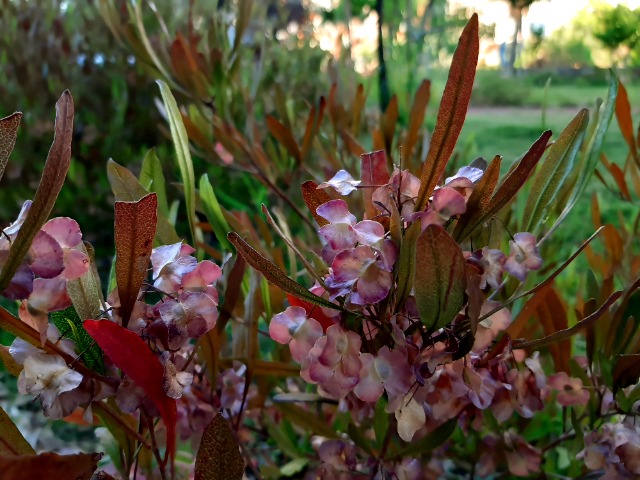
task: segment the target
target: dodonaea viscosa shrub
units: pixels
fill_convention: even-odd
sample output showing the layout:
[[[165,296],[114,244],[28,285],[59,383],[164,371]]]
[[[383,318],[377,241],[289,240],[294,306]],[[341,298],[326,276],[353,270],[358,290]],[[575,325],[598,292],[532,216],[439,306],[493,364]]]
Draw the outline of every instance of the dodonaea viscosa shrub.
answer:
[[[226,237],[239,254],[232,264],[223,257],[223,267],[197,257],[207,248],[196,211],[205,211],[216,234],[229,229],[226,222],[247,225],[246,218],[222,213],[210,184],[201,181],[198,193],[183,119],[166,84],[159,83],[181,172],[189,230],[200,251],[176,240],[156,159],[149,157],[140,180],[113,162],[108,169],[118,201],[115,207],[116,256],[105,300],[90,250],[72,219],[47,219],[68,167],[73,105],[68,92],[59,101],[54,142],[41,185],[23,219],[5,230],[5,259],[0,278],[5,294],[23,301],[20,319],[0,309],[0,324],[18,337],[10,349],[0,349],[3,361],[17,377],[20,391],[38,397],[47,415],[61,418],[81,406],[86,420],[100,419],[119,445],[106,468],[127,478],[141,469],[148,478],[193,474],[196,478],[241,477],[247,464],[247,476],[330,478],[441,478],[447,476],[537,475],[541,471],[580,476],[593,469],[609,478],[632,478],[639,473],[640,434],[634,420],[638,412],[637,326],[633,317],[639,282],[625,283],[624,290],[615,291],[612,279],[576,312],[577,322],[571,326],[552,283],[578,253],[590,247],[599,230],[559,265],[547,266],[541,248],[574,204],[595,169],[603,136],[615,109],[620,117],[625,113],[615,76],[596,122],[588,129],[588,111],[581,110],[551,145],[552,132],[545,132],[500,180],[500,156],[487,163],[481,159],[446,174],[469,104],[478,53],[477,16],[473,16],[460,38],[425,161],[420,171],[390,167],[385,151],[362,155],[359,181],[344,169],[322,184],[304,183],[301,194],[316,224],[320,245],[314,258],[288,235],[286,222],[277,221],[265,207],[267,219],[291,251],[290,267],[300,261],[315,284],[308,290],[268,259],[258,241],[252,248],[237,232]],[[8,421],[1,437],[14,439],[0,456],[3,472],[53,476],[76,464],[78,478],[90,478],[100,456],[60,457],[43,453],[35,463],[32,449]],[[11,150],[17,124],[15,116],[3,119],[3,155]],[[587,332],[586,355],[570,355],[573,335]],[[543,337],[532,341],[527,330],[531,316],[542,324]],[[608,316],[616,323],[615,335],[595,336]],[[289,307],[272,313],[273,305],[282,303],[278,289],[287,295]],[[527,181],[532,182],[522,206],[516,203]],[[276,288],[270,289],[245,263],[256,269]],[[185,446],[189,441],[199,445],[195,459]],[[60,289],[37,287],[53,278]],[[276,349],[267,336],[289,349]],[[609,243],[615,243],[615,235],[603,233]]]

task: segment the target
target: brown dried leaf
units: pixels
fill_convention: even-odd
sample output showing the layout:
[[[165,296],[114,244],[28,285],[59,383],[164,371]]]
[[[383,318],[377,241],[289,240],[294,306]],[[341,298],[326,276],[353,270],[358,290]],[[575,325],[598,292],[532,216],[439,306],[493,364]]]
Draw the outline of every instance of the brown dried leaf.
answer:
[[[8,455],[0,454],[0,472],[2,472],[2,480],[41,480],[46,479],[69,480],[90,480],[94,471],[96,470],[98,461],[102,458],[102,454],[97,453],[87,454],[60,455],[50,452],[37,455]]]
[[[241,480],[246,466],[239,450],[239,446],[228,422],[219,412],[205,428],[197,454],[195,466],[195,480]]]
[[[118,292],[121,304],[120,314],[122,319],[122,325],[126,327],[133,309],[146,274],[151,254],[156,229],[157,217],[157,195],[152,193],[135,202],[115,202],[115,231],[116,263],[115,267]]]
[[[622,134],[630,150],[632,156],[638,165],[639,160],[637,147],[635,141],[631,108],[627,92],[625,87],[622,82],[619,80],[615,106],[615,114]]]

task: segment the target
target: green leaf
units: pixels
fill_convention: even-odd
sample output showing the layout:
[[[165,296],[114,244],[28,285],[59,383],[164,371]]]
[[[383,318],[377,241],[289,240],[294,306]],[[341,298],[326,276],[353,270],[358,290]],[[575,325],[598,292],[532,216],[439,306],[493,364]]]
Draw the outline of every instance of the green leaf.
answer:
[[[149,193],[130,170],[110,159],[107,164],[107,174],[112,190],[117,201],[138,201]],[[181,238],[177,234],[173,226],[165,215],[160,211],[158,211],[157,218],[157,224],[155,240],[160,245],[168,245],[180,242]]]
[[[309,458],[296,458],[281,467],[280,471],[282,475],[286,477],[290,477],[298,474],[302,472],[309,462]]]
[[[0,406],[0,455],[18,455],[35,454],[35,451],[25,439],[6,412]]]
[[[389,415],[386,411],[387,402],[384,398],[380,398],[376,403],[374,413],[373,426],[376,442],[376,448],[381,449],[389,427]]]
[[[56,104],[55,134],[35,196],[24,222],[11,246],[0,275],[0,293],[8,286],[22,261],[28,252],[33,240],[48,218],[63,185],[71,160],[71,143],[73,132],[74,106],[73,99],[68,89],[62,95]]]
[[[415,271],[415,259],[416,243],[421,227],[420,222],[414,222],[405,232],[402,238],[398,260],[395,267],[397,276],[396,303],[396,311],[403,307],[406,300],[409,296],[413,287]]]
[[[419,440],[411,442],[408,447],[393,455],[393,458],[402,458],[419,456],[425,453],[433,450],[442,445],[452,435],[456,428],[457,424],[457,419],[453,418],[438,427],[428,435]]]
[[[419,236],[416,243],[414,286],[416,302],[422,323],[426,325],[429,331],[435,331],[451,322],[463,306],[466,286],[466,264],[462,251],[455,240],[442,227],[435,225],[429,225]]]
[[[166,184],[160,161],[157,156],[154,149],[150,149],[144,157],[140,174],[139,180],[147,192],[156,192],[158,199],[158,206],[159,212],[167,218],[169,214],[169,209],[166,191]]]
[[[285,292],[315,305],[336,310],[343,310],[340,306],[314,294],[293,280],[287,277],[285,273],[269,260],[261,255],[244,241],[236,232],[230,232],[227,237],[230,242],[236,247],[237,251],[253,268],[262,273],[268,282],[275,285]]]
[[[289,403],[278,403],[274,405],[280,410],[283,416],[294,424],[303,429],[303,431],[329,438],[339,438],[339,434],[333,429],[331,425],[326,423],[324,420],[308,411]]]
[[[189,148],[188,138],[181,114],[179,110],[174,97],[166,83],[161,80],[157,80],[161,93],[170,127],[171,134],[174,145],[177,160],[183,184],[188,222],[192,238],[195,244],[196,239],[195,218],[195,202],[196,198],[195,185],[195,176]]]
[[[219,204],[213,188],[206,173],[200,178],[199,187],[199,191],[203,209],[206,216],[221,246],[225,249],[230,251],[232,248],[227,238],[227,234],[231,230]]]
[[[90,263],[90,267],[86,273],[79,278],[67,281],[67,291],[78,315],[82,319],[95,319],[99,317],[101,313],[102,304],[104,300],[101,289],[99,276],[97,270],[93,248],[89,251],[84,244],[80,244],[76,249],[81,251],[88,256]]]
[[[521,231],[534,232],[543,221],[549,209],[552,205],[561,189],[563,183],[573,166],[574,160],[579,152],[588,122],[589,114],[587,109],[582,109],[567,126],[549,149],[546,157],[539,167],[532,184],[524,211]]]
[[[81,359],[86,366],[95,371],[101,374],[105,373],[103,358],[103,353],[99,346],[96,344],[83,327],[83,320],[78,314],[73,306],[63,310],[51,313],[51,319],[63,336],[70,338],[76,343],[77,350],[81,355]]]
[[[195,461],[195,480],[242,480],[245,468],[245,464],[239,449],[238,443],[228,422],[219,412],[205,428]]]
[[[420,178],[421,186],[416,200],[415,211],[423,210],[426,206],[429,198],[443,174],[447,163],[452,153],[463,126],[472,92],[479,51],[478,16],[474,13],[463,31],[453,57],[446,86],[444,90],[428,152],[423,167]]]
[[[613,70],[610,70],[610,76],[609,85],[605,101],[603,102],[597,115],[597,123],[596,123],[585,152],[584,158],[579,166],[580,172],[572,193],[564,209],[556,221],[539,243],[542,243],[561,223],[576,204],[579,198],[586,188],[598,164],[605,136],[612,118],[614,114],[618,89],[618,79]]]

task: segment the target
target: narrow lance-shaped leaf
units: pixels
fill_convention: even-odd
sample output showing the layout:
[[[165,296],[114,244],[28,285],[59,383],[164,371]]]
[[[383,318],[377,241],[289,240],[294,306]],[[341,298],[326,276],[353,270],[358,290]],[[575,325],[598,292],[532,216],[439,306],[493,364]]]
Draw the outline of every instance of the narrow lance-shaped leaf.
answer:
[[[0,119],[0,179],[2,179],[9,157],[15,145],[19,125],[22,117],[22,113],[16,112],[11,115]]]
[[[48,155],[41,179],[32,204],[25,220],[10,248],[8,256],[0,274],[0,292],[6,288],[28,251],[35,236],[47,220],[49,216],[64,182],[71,160],[71,143],[73,131],[74,106],[72,97],[69,91],[65,91],[56,104],[56,115],[54,140]]]
[[[620,291],[616,291],[593,313],[580,321],[570,328],[564,329],[547,336],[540,339],[518,343],[514,343],[513,349],[539,348],[553,343],[567,339],[591,325],[607,311],[611,305],[617,301],[623,293]]]
[[[441,227],[436,225],[429,225],[418,237],[416,245],[414,289],[417,307],[422,321],[432,333],[452,321],[464,305],[464,297],[466,286],[466,263],[460,248],[453,238]]]
[[[618,78],[611,69],[608,91],[605,100],[600,107],[599,113],[596,115],[598,119],[584,155],[584,160],[579,164],[580,172],[570,197],[564,209],[556,221],[539,242],[540,244],[547,239],[555,230],[573,208],[586,187],[597,166],[605,136],[614,113],[618,89]]]
[[[616,98],[615,113],[621,132],[630,150],[632,156],[637,163],[640,161],[635,140],[631,108],[626,88],[622,82],[620,81],[618,85],[618,90]]]
[[[297,165],[299,165],[302,159],[299,147],[290,130],[273,116],[267,115],[266,119],[266,123],[269,130],[279,143],[285,147],[288,152],[295,160]]]
[[[195,202],[196,198],[195,185],[195,176],[191,157],[189,147],[188,137],[186,131],[179,109],[171,91],[165,82],[157,80],[160,89],[170,127],[171,134],[174,145],[177,160],[183,184],[188,223],[190,228],[191,235],[195,244],[196,238],[195,221]]]
[[[218,240],[223,248],[231,251],[231,246],[227,239],[227,234],[231,230],[223,213],[207,174],[204,174],[200,179],[199,191],[203,209],[206,216],[209,221]]]
[[[195,469],[195,480],[239,480],[243,478],[245,464],[239,449],[238,443],[228,422],[219,412],[204,429],[201,442],[196,456]]]
[[[112,190],[117,201],[134,202],[139,200],[150,193],[135,176],[131,171],[109,158],[107,165],[107,174]],[[156,231],[156,240],[159,245],[170,245],[181,241],[169,219],[159,208]]]
[[[423,81],[416,92],[413,103],[410,115],[410,121],[402,151],[402,155],[404,159],[410,159],[418,139],[420,129],[422,128],[427,108],[430,98],[430,91],[431,83],[428,79]]]
[[[152,250],[157,218],[157,197],[155,193],[151,193],[136,202],[115,202],[115,232],[116,262],[115,267],[119,299],[121,304],[120,312],[123,327],[127,326],[141,287],[146,275]]]
[[[463,125],[471,96],[479,53],[478,16],[474,13],[463,31],[453,57],[447,82],[440,105],[436,123],[420,178],[421,185],[416,202],[415,210],[420,211],[426,207],[428,200],[445,170],[446,165],[453,151]]]
[[[396,310],[401,309],[404,305],[406,300],[411,292],[414,282],[415,269],[416,261],[415,263],[416,240],[420,232],[420,222],[414,222],[405,232],[402,238],[398,260],[395,267],[397,278],[396,301]]]
[[[465,212],[459,219],[453,232],[453,236],[457,241],[461,241],[475,229],[478,225],[484,221],[486,212],[491,201],[492,196],[499,179],[501,163],[502,157],[496,155],[472,192],[467,203]]]
[[[0,455],[12,454],[14,455],[35,454],[34,450],[25,439],[6,412],[0,407]]]
[[[340,306],[329,301],[312,293],[296,282],[286,276],[286,274],[273,263],[261,255],[244,241],[236,232],[230,232],[228,236],[229,241],[235,246],[239,254],[241,254],[248,264],[261,273],[262,273],[268,282],[278,287],[286,293],[319,306],[337,310],[341,310]]]
[[[167,217],[169,214],[169,209],[166,191],[166,184],[160,161],[153,148],[148,151],[143,160],[139,180],[147,192],[155,192],[158,197],[158,207],[163,216]]]
[[[167,431],[167,452],[171,459],[175,453],[175,430],[177,418],[177,412],[176,401],[165,394],[163,387],[164,369],[157,356],[153,354],[146,343],[135,333],[113,322],[106,320],[85,320],[84,328],[116,366],[120,369],[132,380],[143,389],[146,395],[154,404],[158,410],[165,424]]]
[[[527,200],[524,211],[521,231],[534,232],[543,221],[545,216],[556,197],[573,165],[576,156],[579,152],[588,122],[589,115],[587,109],[582,109],[567,126],[549,149],[547,155],[535,175]]]

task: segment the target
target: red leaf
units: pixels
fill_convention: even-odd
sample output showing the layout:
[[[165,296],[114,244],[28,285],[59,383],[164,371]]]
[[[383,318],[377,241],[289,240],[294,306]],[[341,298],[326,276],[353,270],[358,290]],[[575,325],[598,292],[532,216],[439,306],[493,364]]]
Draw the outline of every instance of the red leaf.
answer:
[[[291,306],[295,306],[302,307],[306,312],[308,317],[312,318],[319,322],[323,328],[323,331],[326,332],[327,328],[332,325],[336,323],[333,319],[325,314],[321,308],[303,300],[297,298],[292,295],[287,294],[287,298]]]
[[[123,326],[126,327],[148,269],[157,223],[157,197],[154,192],[135,202],[115,202],[115,211],[116,278],[121,307],[120,312]]]
[[[639,158],[634,135],[633,123],[630,105],[626,89],[621,81],[618,82],[618,91],[616,99],[615,112],[618,123],[622,134],[627,144],[634,159],[638,162]]]
[[[449,74],[440,105],[437,118],[428,153],[424,163],[420,179],[421,186],[416,203],[415,211],[419,211],[425,208],[427,202],[443,173],[462,129],[471,96],[479,53],[478,16],[474,13],[463,31],[453,57]]]
[[[83,324],[86,330],[115,365],[144,390],[149,399],[155,404],[165,424],[167,431],[167,453],[172,459],[175,453],[175,432],[177,417],[176,401],[165,394],[163,386],[164,369],[157,356],[154,355],[144,341],[135,333],[115,323],[105,320],[86,320]]]

